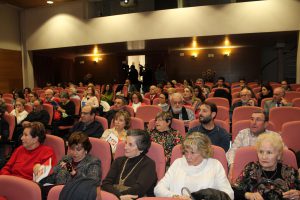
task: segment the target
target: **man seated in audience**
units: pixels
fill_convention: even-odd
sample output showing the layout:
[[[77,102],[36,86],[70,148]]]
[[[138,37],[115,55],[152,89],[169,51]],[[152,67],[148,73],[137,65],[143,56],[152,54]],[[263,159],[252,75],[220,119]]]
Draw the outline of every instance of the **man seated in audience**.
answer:
[[[33,107],[34,101],[35,101],[39,99],[39,97],[37,93],[35,92],[30,92],[29,96],[28,94],[29,100],[28,104],[32,105]]]
[[[185,124],[186,130],[187,130],[190,121],[191,121],[195,119],[195,112],[183,106],[184,102],[184,99],[182,94],[180,93],[175,93],[170,96],[170,105],[171,103],[170,111],[172,114],[174,118],[183,120]]]
[[[157,93],[156,94],[157,89],[155,85],[151,85],[150,88],[149,93],[146,93],[144,97],[150,99],[151,104],[153,104],[153,101],[154,99],[159,97]]]
[[[200,86],[200,88],[202,89],[202,93],[206,96],[204,97],[208,97],[208,95],[210,92],[210,88],[209,87],[205,85],[205,81],[203,79],[199,78],[196,80],[195,86],[196,85]]]
[[[230,141],[230,137],[229,133],[226,132],[226,130],[218,126],[214,123],[214,120],[217,114],[217,107],[214,103],[204,101],[200,107],[199,118],[199,120],[201,124],[189,130],[188,134],[195,132],[200,132],[208,136],[210,139],[213,145],[219,146],[223,148],[226,152],[229,148]]]
[[[231,148],[229,150],[226,154],[229,166],[233,163],[236,151],[238,148],[246,146],[254,146],[256,142],[258,135],[265,132],[273,132],[266,129],[268,122],[268,117],[265,112],[261,111],[262,110],[257,110],[252,113],[250,120],[250,127],[242,130],[238,133],[235,139],[232,144]]]
[[[80,100],[82,99],[77,95],[77,91],[75,87],[73,86],[74,87],[69,87],[68,92],[70,98],[74,98]]]
[[[264,107],[265,112],[269,115],[270,109],[274,107],[291,106],[292,106],[292,103],[288,103],[286,99],[284,98],[285,94],[285,89],[282,88],[282,87],[278,87],[274,89],[273,94],[273,100],[267,101],[265,102]]]
[[[50,117],[49,113],[45,110],[44,111],[43,106],[40,100],[35,100],[33,104],[33,110],[27,116],[20,124],[20,126],[17,126],[14,133],[13,137],[13,141],[15,141],[17,146],[21,145],[20,137],[22,134],[24,129],[23,127],[31,123],[32,122],[39,122],[43,124],[45,126],[43,127],[48,127],[48,124]]]
[[[45,92],[45,99],[43,103],[47,103],[53,105],[54,107],[58,106],[59,101],[60,102],[59,98],[54,97],[54,91],[51,89],[47,89]]]
[[[104,131],[102,124],[97,121],[95,121],[95,118],[97,110],[91,106],[89,105],[87,105],[82,108],[80,121],[73,126],[70,130],[70,133],[81,131],[85,133],[90,137],[94,137],[99,138],[101,137]]]
[[[25,125],[24,131],[21,138],[22,142],[22,146],[18,147],[14,152],[9,160],[0,172],[0,175],[11,175],[16,176],[30,180],[33,180],[33,174],[37,175],[39,171],[41,165],[49,161],[51,157],[51,165],[55,166],[57,162],[53,149],[47,146],[43,145],[46,138],[45,129],[42,123],[38,122],[32,122],[34,123],[29,123]]]
[[[286,91],[291,91],[291,88],[286,80],[282,80],[281,83],[281,87]]]
[[[253,99],[251,99],[252,94],[250,90],[247,88],[243,88],[240,92],[240,97],[241,99],[232,105],[230,111],[230,115],[231,117],[234,110],[236,107],[247,106],[255,106],[255,103]]]
[[[8,122],[4,119],[4,115],[6,111],[6,108],[4,106],[0,106],[0,170],[6,161],[5,158],[7,154],[4,152],[6,152],[5,149],[6,149],[5,145],[9,136],[9,126]]]
[[[213,88],[225,88],[229,89],[229,88],[225,83],[225,78],[223,77],[219,77],[217,80],[216,85],[213,86]]]
[[[35,100],[33,104],[33,111],[29,113],[25,119],[21,122],[22,126],[26,125],[24,124],[29,124],[31,122],[41,122],[46,128],[48,125],[48,123],[50,118],[49,113],[45,110],[43,108],[42,102],[39,100]]]
[[[112,106],[110,111],[106,112],[105,116],[108,121],[109,126],[110,125],[112,120],[117,112],[120,110],[125,110],[125,105],[127,104],[127,100],[122,96],[116,96],[114,101],[114,105]]]

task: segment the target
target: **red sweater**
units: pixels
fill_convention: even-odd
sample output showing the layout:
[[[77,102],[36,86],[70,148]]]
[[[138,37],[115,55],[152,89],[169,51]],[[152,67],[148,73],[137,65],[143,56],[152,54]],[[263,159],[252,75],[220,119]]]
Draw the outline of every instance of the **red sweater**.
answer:
[[[56,165],[57,163],[56,157],[53,150],[49,147],[44,145],[39,145],[36,149],[32,150],[28,150],[21,146],[16,149],[9,160],[0,172],[0,175],[12,175],[31,180],[33,179],[33,168],[36,163],[42,164],[46,161],[51,157],[52,159],[52,167]]]

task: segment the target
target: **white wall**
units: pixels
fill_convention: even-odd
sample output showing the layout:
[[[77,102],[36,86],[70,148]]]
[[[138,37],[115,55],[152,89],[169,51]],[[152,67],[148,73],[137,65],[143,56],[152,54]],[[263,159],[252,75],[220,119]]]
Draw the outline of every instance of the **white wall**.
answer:
[[[128,14],[97,18],[90,20],[85,20],[85,5],[82,1],[72,2],[58,6],[26,10],[23,14],[23,21],[24,35],[28,50],[44,49],[71,46],[139,40],[166,38],[231,34],[282,31],[300,30],[300,1],[294,0],[268,0],[264,1],[259,1],[209,6],[205,6],[164,10],[160,11]]]
[[[4,5],[0,5],[0,49],[17,50],[21,50],[20,40],[19,19],[19,9],[6,5],[2,4]]]

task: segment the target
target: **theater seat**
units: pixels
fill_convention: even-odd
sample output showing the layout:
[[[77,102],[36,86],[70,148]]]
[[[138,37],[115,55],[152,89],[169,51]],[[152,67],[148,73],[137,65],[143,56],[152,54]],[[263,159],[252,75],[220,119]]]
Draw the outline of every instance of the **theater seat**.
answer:
[[[1,175],[0,178],[0,196],[2,196],[9,200],[20,200],[24,199],[33,200],[41,200],[41,194],[40,187],[34,182],[29,180],[14,176],[6,175]]]

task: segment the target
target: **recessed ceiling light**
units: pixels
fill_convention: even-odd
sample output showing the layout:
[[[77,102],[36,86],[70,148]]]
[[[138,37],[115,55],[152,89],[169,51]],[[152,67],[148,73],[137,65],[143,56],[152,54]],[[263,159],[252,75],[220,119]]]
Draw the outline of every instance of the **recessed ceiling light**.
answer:
[[[54,2],[50,0],[48,0],[47,3],[48,4],[53,4]]]

